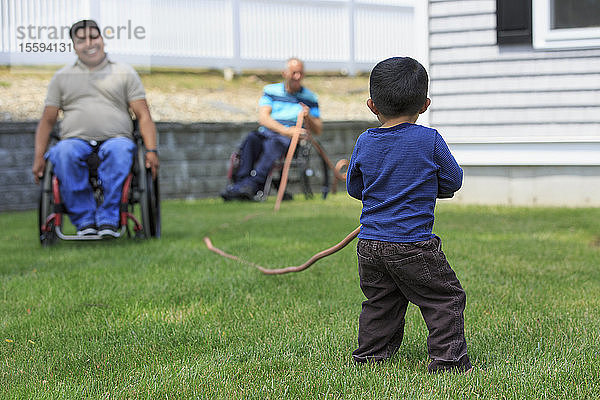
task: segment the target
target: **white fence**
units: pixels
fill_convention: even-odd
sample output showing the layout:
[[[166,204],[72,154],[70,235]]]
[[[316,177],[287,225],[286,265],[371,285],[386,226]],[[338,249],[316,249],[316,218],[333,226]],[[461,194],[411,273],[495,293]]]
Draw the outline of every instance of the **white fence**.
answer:
[[[263,69],[280,69],[281,61],[295,55],[307,61],[307,68],[314,70],[340,70],[352,73],[369,70],[375,62],[390,56],[405,55],[413,57],[427,65],[427,0],[101,0],[1,0],[1,18],[0,64],[65,64],[69,59],[64,53],[69,50],[68,27],[78,19],[93,18],[102,26],[107,51],[114,58],[141,66],[182,66],[206,68]],[[62,48],[55,46],[62,43]]]

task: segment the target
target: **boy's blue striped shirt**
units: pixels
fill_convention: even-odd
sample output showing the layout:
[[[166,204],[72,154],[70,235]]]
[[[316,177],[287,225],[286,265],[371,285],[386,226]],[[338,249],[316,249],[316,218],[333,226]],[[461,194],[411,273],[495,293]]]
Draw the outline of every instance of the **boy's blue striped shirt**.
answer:
[[[393,242],[413,242],[427,240],[433,237],[434,209],[438,192],[452,193],[458,190],[462,184],[463,172],[451,153],[442,137],[436,130],[415,124],[405,123],[389,128],[375,128],[369,129],[360,135],[354,148],[347,174],[347,191],[353,197],[362,201],[363,207],[360,219],[362,225],[359,238]]]

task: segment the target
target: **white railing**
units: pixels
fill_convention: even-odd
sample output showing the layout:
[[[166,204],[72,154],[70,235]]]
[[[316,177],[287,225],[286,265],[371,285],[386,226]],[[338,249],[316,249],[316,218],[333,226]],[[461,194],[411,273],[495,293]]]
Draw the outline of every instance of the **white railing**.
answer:
[[[370,69],[376,61],[390,56],[405,55],[414,57],[427,64],[427,0],[101,0],[1,0],[1,17],[0,64],[64,64],[75,57],[54,46],[60,43],[65,47],[69,45],[68,28],[74,21],[85,18],[96,19],[103,29],[106,49],[113,58],[143,66],[183,66],[203,68],[264,69],[281,69],[281,61],[293,56],[305,59],[308,68],[315,70],[341,70],[353,73]],[[46,51],[33,51],[33,43],[44,43]]]

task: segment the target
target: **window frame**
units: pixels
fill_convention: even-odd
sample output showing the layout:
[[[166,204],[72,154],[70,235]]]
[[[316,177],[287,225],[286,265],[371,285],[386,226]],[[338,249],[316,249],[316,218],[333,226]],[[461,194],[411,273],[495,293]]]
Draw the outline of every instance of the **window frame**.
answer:
[[[590,48],[600,48],[600,27],[585,28],[555,29],[551,29],[551,25],[552,9],[551,4],[552,0],[533,0],[532,7],[533,45],[534,49],[567,49]]]

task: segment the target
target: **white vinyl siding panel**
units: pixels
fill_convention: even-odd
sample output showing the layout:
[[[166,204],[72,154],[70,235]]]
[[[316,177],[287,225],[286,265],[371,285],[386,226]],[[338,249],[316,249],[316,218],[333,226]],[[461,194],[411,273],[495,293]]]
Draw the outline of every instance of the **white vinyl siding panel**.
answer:
[[[589,74],[600,73],[600,57],[582,58],[544,59],[532,60],[484,61],[484,62],[456,64],[451,63],[447,64],[436,64],[431,67],[431,75],[438,79],[450,79],[484,77],[496,77],[550,75],[579,74]]]
[[[600,143],[600,49],[552,51],[537,51],[527,46],[511,47],[499,47],[496,43],[496,27],[495,0],[430,0],[430,95],[432,99],[429,115],[431,125],[439,130],[449,143],[484,143],[489,150],[494,143],[538,143],[532,149],[531,164],[544,162],[543,151],[534,151],[552,143]],[[475,152],[485,150],[476,147],[468,158],[485,164],[485,156],[474,156]],[[570,163],[574,157],[564,156],[560,162]]]
[[[459,15],[457,16],[472,14],[484,14],[495,13],[496,8],[495,4],[495,0],[472,0],[468,1],[456,0],[451,1],[437,2],[431,2],[430,9],[430,17],[449,17]]]
[[[494,109],[500,109],[529,108],[533,102],[536,107],[573,108],[585,107],[589,105],[598,103],[598,93],[594,91],[558,91],[541,91],[537,92],[527,91],[513,92],[508,95],[501,95],[497,92],[456,94],[442,95],[435,95],[435,109],[439,111],[446,110],[454,110],[458,107],[465,108]]]
[[[519,165],[542,165],[546,166],[559,165],[575,165],[596,166],[600,165],[600,143],[548,143],[542,147],[535,143],[499,143],[492,147],[485,144],[465,144],[456,145],[454,151],[455,156],[463,166],[472,165],[492,165],[496,166]],[[536,157],[532,158],[533,153]]]
[[[496,30],[487,30],[469,32],[461,32],[439,33],[430,35],[430,49],[453,48],[469,46],[477,46],[496,45]]]
[[[597,142],[597,139],[600,134],[600,125],[596,124],[568,123],[569,124],[541,123],[540,122],[528,124],[519,123],[515,124],[508,122],[503,124],[489,125],[477,125],[472,123],[466,124],[464,120],[462,125],[435,125],[440,131],[448,142],[457,143],[489,143],[493,144],[502,143],[525,142],[543,143],[554,142]]]
[[[440,94],[488,93],[495,93],[502,95],[510,96],[509,92],[529,92],[558,90],[562,91],[575,90],[589,90],[598,92],[598,88],[600,88],[600,73],[583,75],[579,74],[569,75],[543,75],[539,76],[484,78],[480,79],[461,79],[435,80],[432,79],[430,91],[432,96]],[[536,100],[532,93],[531,104],[535,104]],[[600,93],[598,98],[600,102]]]
[[[543,123],[557,123],[561,124],[570,123],[593,123],[598,121],[598,116],[600,112],[600,106],[593,107],[561,107],[525,108],[515,107],[500,109],[484,109],[480,108],[444,110],[435,112],[431,118],[431,123],[436,124],[441,123],[445,124],[476,125],[488,124],[499,125],[506,123],[512,124]]]
[[[430,33],[451,32],[467,31],[488,29],[496,24],[496,18],[495,13],[491,13],[487,14],[463,15],[447,17],[433,18],[430,19]]]
[[[600,57],[600,49],[580,50],[546,51],[535,51],[529,48],[511,48],[501,49],[496,45],[482,45],[469,48],[460,47],[454,48],[431,49],[431,59],[435,58],[435,64],[456,63],[475,63],[493,61],[523,61],[541,59],[545,59],[549,60],[554,59],[575,58],[582,57],[587,58],[596,57]]]

